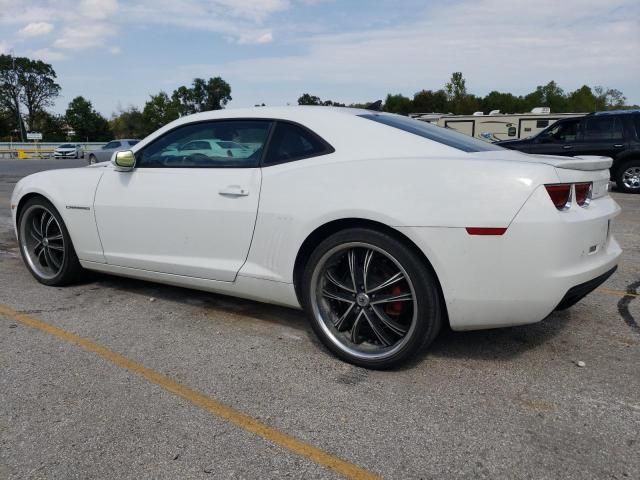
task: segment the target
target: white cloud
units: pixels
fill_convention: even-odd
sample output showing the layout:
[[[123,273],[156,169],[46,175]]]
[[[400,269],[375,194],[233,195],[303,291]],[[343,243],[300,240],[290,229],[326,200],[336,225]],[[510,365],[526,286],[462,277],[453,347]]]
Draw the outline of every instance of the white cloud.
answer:
[[[18,34],[23,37],[36,37],[46,35],[50,33],[54,28],[53,24],[46,22],[33,22],[26,25],[26,26],[19,30]]]
[[[50,62],[62,60],[66,58],[64,54],[58,51],[52,49],[46,48],[35,50],[29,52],[29,56],[33,58],[47,62]]]
[[[251,1],[245,0],[213,0],[213,3],[219,6],[220,13],[225,12],[230,16],[242,18],[258,22],[263,21],[269,15],[276,12],[288,9],[291,5],[288,0],[255,0]]]
[[[441,89],[453,71],[463,71],[470,92],[484,94],[494,89],[519,93],[526,93],[553,79],[569,91],[585,84],[591,85],[602,84],[619,88],[637,101],[640,96],[636,80],[640,75],[640,63],[633,61],[640,50],[640,39],[637,19],[640,7],[636,0],[619,0],[614,4],[597,0],[537,0],[534,8],[528,0],[512,0],[508,5],[500,0],[467,0],[453,4],[442,4],[411,23],[350,33],[318,35],[296,40],[304,51],[300,54],[267,58],[262,57],[205,66],[193,66],[192,70],[218,71],[233,84],[254,84],[268,90],[267,84],[286,84],[298,94],[297,88],[307,89],[306,84],[323,85],[326,91],[352,92],[352,98],[362,92],[378,88],[378,98],[391,91],[411,95],[422,88]],[[313,91],[315,95],[329,96],[321,91]]]
[[[113,46],[108,49],[108,51],[113,55],[117,55],[121,53],[121,51],[120,47],[116,46]]]
[[[80,3],[79,9],[82,16],[91,19],[97,19],[102,20],[110,17],[118,11],[118,0],[82,0]]]
[[[53,47],[61,49],[74,50],[83,50],[89,48],[103,46],[105,39],[113,35],[116,32],[112,25],[94,22],[93,24],[84,28],[68,27],[63,30],[61,36],[54,41]]]
[[[237,43],[242,44],[264,44],[273,42],[273,37],[272,32],[268,31],[266,32],[245,32],[241,34],[237,40]]]

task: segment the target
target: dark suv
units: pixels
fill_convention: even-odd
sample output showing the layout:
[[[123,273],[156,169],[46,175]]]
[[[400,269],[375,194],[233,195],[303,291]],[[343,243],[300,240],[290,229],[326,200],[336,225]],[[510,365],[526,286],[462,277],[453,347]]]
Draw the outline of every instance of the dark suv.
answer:
[[[616,183],[619,190],[631,193],[640,193],[640,110],[628,110],[624,111],[615,111],[597,112],[581,117],[559,120],[535,136],[520,140],[508,140],[496,142],[498,145],[527,153],[538,154],[572,156],[585,155],[597,155],[612,157],[614,162],[611,168],[611,177]]]

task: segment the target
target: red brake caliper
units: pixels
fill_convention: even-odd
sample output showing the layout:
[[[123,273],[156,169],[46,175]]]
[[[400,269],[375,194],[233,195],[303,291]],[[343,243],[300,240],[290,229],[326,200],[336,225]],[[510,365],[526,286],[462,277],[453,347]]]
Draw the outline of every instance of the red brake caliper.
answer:
[[[403,306],[403,302],[399,301],[395,302],[391,302],[385,306],[385,313],[390,316],[399,317],[402,312]],[[399,286],[395,286],[390,293],[393,295],[399,295],[403,292]]]

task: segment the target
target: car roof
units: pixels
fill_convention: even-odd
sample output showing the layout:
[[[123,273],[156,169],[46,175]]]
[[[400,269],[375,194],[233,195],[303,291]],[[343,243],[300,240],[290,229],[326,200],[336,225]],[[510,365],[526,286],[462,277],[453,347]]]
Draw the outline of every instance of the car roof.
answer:
[[[441,155],[456,156],[463,151],[446,143],[412,134],[405,130],[392,127],[382,122],[360,119],[361,116],[400,117],[391,113],[347,107],[312,106],[285,106],[283,107],[271,107],[233,108],[202,112],[179,118],[155,131],[132,148],[135,153],[166,133],[182,125],[213,120],[258,119],[285,121],[299,124],[309,129],[339,151],[357,151],[357,156],[372,158],[382,156],[393,157]]]
[[[604,111],[594,112],[588,115],[596,116],[617,115],[638,114],[640,114],[640,110],[638,109],[631,109],[627,110],[616,110]]]

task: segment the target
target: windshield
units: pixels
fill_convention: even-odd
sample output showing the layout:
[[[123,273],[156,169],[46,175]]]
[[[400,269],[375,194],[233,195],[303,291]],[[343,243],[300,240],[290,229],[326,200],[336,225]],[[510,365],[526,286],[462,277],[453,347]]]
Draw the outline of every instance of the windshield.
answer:
[[[57,148],[75,148],[75,146],[71,144],[64,144],[62,145],[61,145]]]
[[[503,150],[503,148],[474,138],[446,128],[435,126],[429,123],[398,115],[380,114],[371,113],[367,114],[359,115],[360,117],[390,126],[407,132],[448,146],[469,153],[474,152]]]

